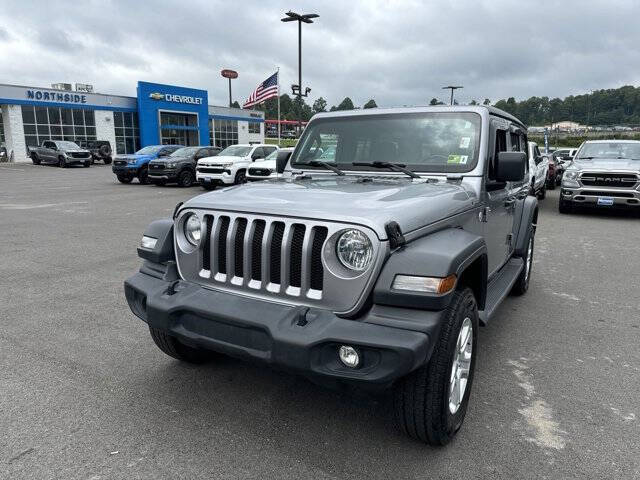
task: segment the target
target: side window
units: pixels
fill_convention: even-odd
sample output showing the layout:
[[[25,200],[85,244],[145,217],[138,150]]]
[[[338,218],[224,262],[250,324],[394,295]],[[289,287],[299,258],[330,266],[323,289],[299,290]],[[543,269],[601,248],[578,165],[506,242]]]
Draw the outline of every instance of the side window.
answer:
[[[489,168],[489,179],[495,179],[495,167],[497,163],[498,153],[507,151],[507,133],[505,130],[497,129],[496,132],[495,138],[494,155],[490,163]]]
[[[275,151],[277,149],[274,147],[263,147],[265,153],[265,157],[269,155]]]
[[[522,151],[522,147],[520,141],[520,137],[517,133],[513,132],[510,132],[511,148],[512,151]]]
[[[536,145],[534,148],[534,156],[537,158],[541,156],[541,154],[538,146]]]
[[[256,147],[252,155],[252,157],[253,159],[264,158],[264,152],[262,147]]]

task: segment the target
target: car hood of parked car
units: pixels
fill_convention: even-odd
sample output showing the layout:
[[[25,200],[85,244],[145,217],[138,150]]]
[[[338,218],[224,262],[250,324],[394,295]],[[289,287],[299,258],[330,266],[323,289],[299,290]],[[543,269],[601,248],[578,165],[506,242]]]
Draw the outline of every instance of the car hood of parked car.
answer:
[[[567,170],[587,170],[592,171],[596,170],[601,171],[621,171],[640,172],[640,160],[624,159],[601,159],[595,158],[590,160],[574,159],[571,164],[567,166]]]
[[[249,168],[250,171],[252,168],[267,169],[275,170],[276,168],[276,160],[256,160]]]
[[[89,153],[91,152],[87,149],[79,148],[62,148],[61,151],[68,153]]]
[[[157,158],[155,154],[128,154],[124,155],[118,155],[115,160],[136,160],[136,161],[140,160],[144,160],[155,159]]]
[[[219,155],[211,157],[207,157],[200,160],[199,163],[213,164],[228,163],[239,161],[245,158],[241,156],[230,156],[226,155],[224,156]]]
[[[178,162],[187,160],[192,159],[192,156],[188,155],[184,156],[170,156],[166,157],[154,158],[152,161],[153,164],[172,162]]]
[[[474,200],[474,193],[461,185],[445,182],[429,183],[425,180],[413,181],[409,178],[382,176],[367,177],[319,175],[302,179],[284,179],[246,184],[215,191],[198,196],[185,203],[184,208],[231,210],[246,213],[297,217],[364,225],[373,229],[381,239],[386,239],[385,225],[392,220],[400,225],[402,232],[406,233],[471,208]]]

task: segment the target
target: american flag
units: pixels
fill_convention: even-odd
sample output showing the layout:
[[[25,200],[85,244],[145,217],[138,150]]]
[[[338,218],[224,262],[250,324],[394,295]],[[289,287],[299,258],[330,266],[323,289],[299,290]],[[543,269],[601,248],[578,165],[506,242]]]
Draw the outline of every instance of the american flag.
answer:
[[[259,85],[251,94],[247,100],[243,105],[243,108],[247,108],[261,103],[270,98],[276,97],[278,94],[278,72],[276,72]]]

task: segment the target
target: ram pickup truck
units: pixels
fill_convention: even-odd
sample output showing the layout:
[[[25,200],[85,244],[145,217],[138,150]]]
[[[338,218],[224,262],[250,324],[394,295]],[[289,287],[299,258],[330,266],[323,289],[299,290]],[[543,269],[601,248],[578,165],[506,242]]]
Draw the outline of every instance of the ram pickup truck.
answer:
[[[196,177],[201,186],[207,190],[213,190],[217,186],[240,184],[245,182],[247,169],[257,160],[263,159],[273,152],[278,150],[278,146],[262,144],[240,144],[227,147],[215,157],[199,159],[196,169]]]
[[[179,145],[151,145],[138,150],[135,154],[127,155],[119,155],[114,158],[112,169],[113,173],[116,174],[118,181],[126,184],[131,183],[134,178],[138,178],[140,184],[149,184],[148,165],[150,161],[159,158],[167,157],[183,146]]]
[[[40,147],[32,147],[29,151],[32,162],[37,165],[44,163],[48,163],[57,164],[60,168],[65,168],[71,165],[81,165],[85,167],[90,167],[92,163],[91,154],[89,150],[83,149],[75,143],[70,141],[52,140],[44,140]]]
[[[566,168],[562,181],[558,208],[560,213],[564,214],[573,212],[574,208],[580,206],[590,206],[604,208],[640,208],[640,141],[628,140],[595,140],[584,142]]]
[[[436,106],[432,107],[362,110],[316,114],[310,121],[292,155],[277,158],[278,179],[243,184],[199,195],[176,207],[173,217],[152,222],[145,230],[138,251],[143,267],[123,284],[126,298],[133,313],[145,322],[156,345],[168,356],[191,363],[209,360],[212,351],[291,370],[332,386],[347,385],[373,389],[393,388],[395,416],[400,428],[414,438],[436,445],[447,444],[461,427],[468,404],[480,347],[478,327],[488,323],[508,293],[523,294],[529,287],[538,214],[537,198],[528,195],[529,187],[526,127],[514,117],[491,106]],[[333,147],[332,161],[320,160],[322,154]]]

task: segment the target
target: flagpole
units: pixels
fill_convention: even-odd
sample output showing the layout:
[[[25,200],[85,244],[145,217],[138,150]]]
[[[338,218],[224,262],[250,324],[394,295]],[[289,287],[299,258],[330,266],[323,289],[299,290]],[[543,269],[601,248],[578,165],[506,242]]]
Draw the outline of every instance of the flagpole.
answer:
[[[278,135],[278,146],[279,148],[281,143],[280,112],[280,93],[279,72],[279,65],[277,68],[277,74],[278,96],[277,94],[278,100],[277,99],[278,107],[278,117],[277,121]]]

